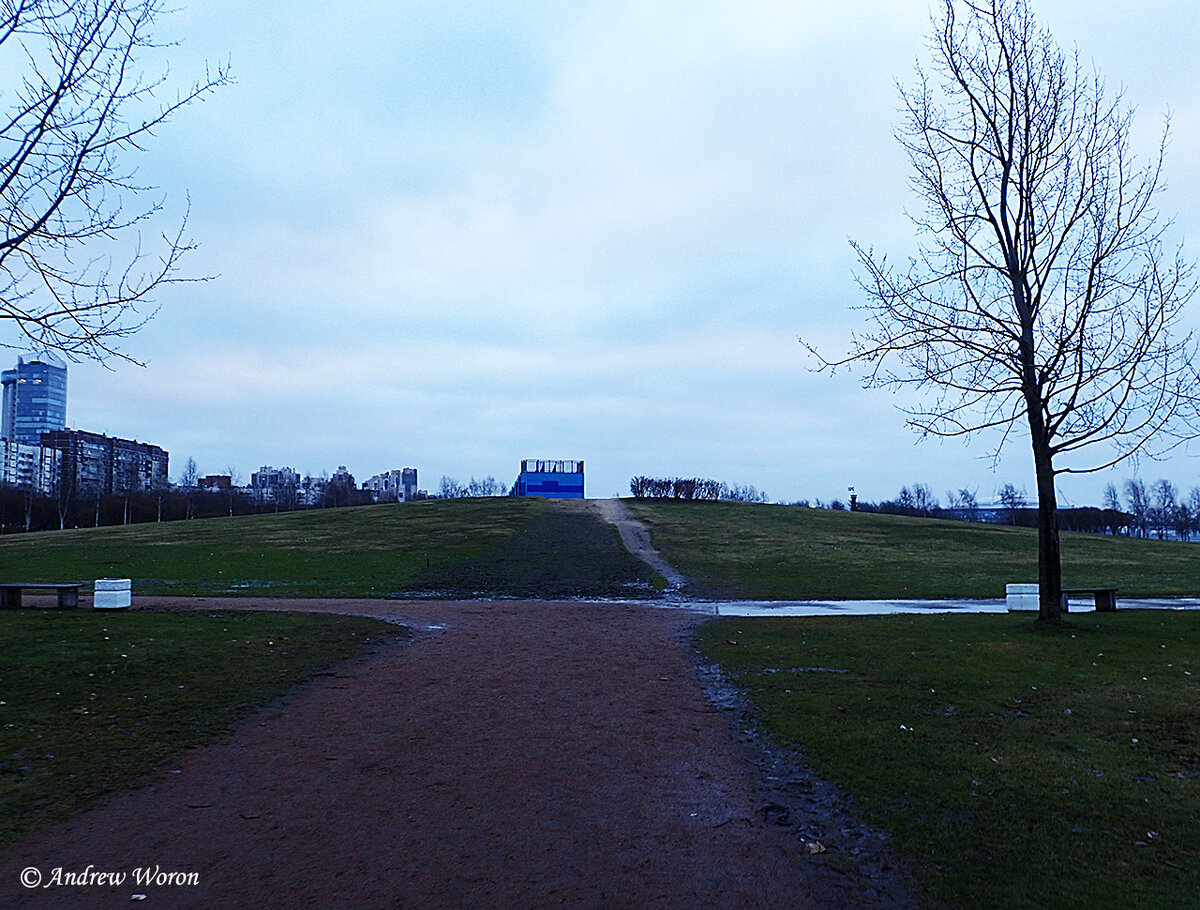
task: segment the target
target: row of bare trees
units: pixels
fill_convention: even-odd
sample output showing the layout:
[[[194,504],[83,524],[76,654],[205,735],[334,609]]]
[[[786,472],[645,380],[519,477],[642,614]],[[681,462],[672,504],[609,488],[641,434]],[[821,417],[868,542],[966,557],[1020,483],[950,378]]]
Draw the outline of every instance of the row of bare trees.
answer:
[[[65,498],[39,495],[30,490],[0,484],[0,534],[72,528],[120,525],[234,515],[252,514],[263,509],[251,496],[239,493],[213,493],[197,490],[186,490],[176,487],[167,490],[104,494],[87,491]]]
[[[634,476],[630,482],[630,490],[635,499],[642,499],[694,501],[713,501],[722,500],[742,502],[768,502],[769,498],[764,491],[760,491],[752,485],[744,486],[736,484],[731,485],[707,478],[656,478],[645,476]]]
[[[857,501],[854,507],[856,511],[1036,527],[1038,522],[1038,511],[1030,507],[1024,490],[1006,482],[997,490],[994,505],[980,504],[975,490],[964,488],[946,491],[947,504],[943,507],[929,485],[921,483],[903,486],[896,498],[875,503]],[[1133,514],[1122,510],[1119,500],[1114,505],[1106,495],[1105,507],[1065,508],[1060,510],[1060,525],[1063,530],[1112,535],[1136,533]],[[829,507],[837,510],[845,507],[835,501]]]
[[[504,496],[508,493],[508,489],[491,474],[484,478],[476,479],[473,475],[468,482],[463,483],[450,476],[442,476],[440,480],[438,497],[444,499],[469,498]]]
[[[1139,478],[1130,478],[1121,485],[1107,484],[1101,507],[1064,508],[1060,510],[1060,525],[1065,530],[1187,541],[1200,540],[1200,486],[1193,486],[1185,496],[1172,481],[1163,478],[1149,484]],[[896,498],[875,503],[859,501],[854,505],[857,511],[973,521],[1000,521],[1011,525],[1037,526],[1037,512],[1029,506],[1025,490],[1007,482],[997,490],[995,506],[980,505],[975,491],[966,488],[947,491],[945,508],[928,484],[917,483],[902,487]],[[828,506],[835,509],[845,508],[839,501]]]
[[[1130,517],[1129,534],[1142,537],[1172,538],[1187,541],[1200,538],[1200,486],[1194,486],[1185,497],[1170,480],[1160,479],[1148,487],[1143,480],[1132,478],[1123,484],[1124,508]],[[1121,508],[1121,493],[1111,482],[1105,489],[1105,508]]]

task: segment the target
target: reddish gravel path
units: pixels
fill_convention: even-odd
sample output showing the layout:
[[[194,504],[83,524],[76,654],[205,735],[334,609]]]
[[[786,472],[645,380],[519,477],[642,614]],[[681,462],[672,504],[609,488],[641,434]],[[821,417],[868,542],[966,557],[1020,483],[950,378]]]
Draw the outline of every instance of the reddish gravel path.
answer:
[[[198,608],[329,610],[391,616],[414,625],[416,640],[356,661],[240,726],[222,741],[190,753],[139,790],[120,793],[67,823],[53,826],[0,855],[0,907],[94,908],[139,906],[154,907],[835,907],[860,905],[828,855],[810,858],[790,830],[763,823],[764,790],[721,713],[706,701],[682,638],[695,614],[636,606],[501,602],[268,601],[198,599],[157,604]],[[199,884],[23,888],[17,882],[21,869],[80,871],[132,872],[148,866],[196,875]]]

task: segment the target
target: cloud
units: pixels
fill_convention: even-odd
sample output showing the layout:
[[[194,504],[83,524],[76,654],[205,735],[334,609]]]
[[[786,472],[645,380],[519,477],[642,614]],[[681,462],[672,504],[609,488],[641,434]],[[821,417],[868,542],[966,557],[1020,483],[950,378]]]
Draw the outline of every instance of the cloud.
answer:
[[[813,376],[796,335],[838,354],[861,321],[848,236],[901,257],[912,247],[906,163],[891,134],[897,120],[894,79],[907,79],[923,45],[928,10],[910,2],[731,2],[440,3],[248,4],[211,0],[179,14],[186,44],[171,55],[184,78],[205,60],[231,58],[239,84],[178,117],[146,155],[145,174],[179,202],[183,187],[192,193],[193,272],[222,277],[164,294],[162,314],[129,347],[149,369],[72,367],[71,420],[81,427],[146,438],[209,470],[285,463],[314,473],[346,464],[360,476],[415,463],[426,487],[439,477],[513,473],[522,457],[584,458],[598,496],[624,490],[631,473],[694,473],[756,485],[781,498],[832,498],[853,483],[865,499],[892,496],[903,482],[988,487],[992,468],[958,444],[916,446],[887,392],[864,392],[852,376]],[[1182,43],[1171,67],[1154,62],[1138,93],[1161,90],[1178,114],[1167,211],[1190,212],[1194,67]],[[1102,68],[1139,78],[1152,34],[1132,15],[1129,26],[1142,43],[1127,47],[1091,6],[1058,0],[1045,13],[1109,42],[1094,52]],[[1161,22],[1194,29],[1190,8],[1154,5]],[[1018,443],[1005,480],[1029,473]]]

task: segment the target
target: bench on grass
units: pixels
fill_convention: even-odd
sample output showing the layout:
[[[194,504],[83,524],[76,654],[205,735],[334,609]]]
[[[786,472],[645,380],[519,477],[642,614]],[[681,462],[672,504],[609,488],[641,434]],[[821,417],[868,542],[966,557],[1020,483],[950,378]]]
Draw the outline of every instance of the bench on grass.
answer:
[[[1068,589],[1064,588],[1062,593],[1067,596],[1093,596],[1096,612],[1116,612],[1116,588],[1074,588]]]
[[[22,605],[22,591],[41,592],[55,591],[57,597],[57,609],[78,608],[80,583],[0,583],[0,609],[20,609]]]
[[[1037,612],[1039,608],[1038,584],[1008,584],[1006,588],[1006,602],[1009,612]],[[1090,596],[1094,599],[1096,612],[1114,612],[1116,608],[1116,588],[1063,588],[1063,611],[1070,609],[1066,599],[1070,596],[1082,597]]]

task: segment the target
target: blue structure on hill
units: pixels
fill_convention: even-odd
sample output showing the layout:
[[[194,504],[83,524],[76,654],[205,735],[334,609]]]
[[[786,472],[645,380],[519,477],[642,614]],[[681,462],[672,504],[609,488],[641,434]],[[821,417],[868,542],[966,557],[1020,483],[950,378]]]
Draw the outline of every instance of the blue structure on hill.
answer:
[[[516,496],[537,496],[553,498],[584,499],[584,462],[572,460],[548,460],[526,459],[521,462],[521,471],[513,491]]]

